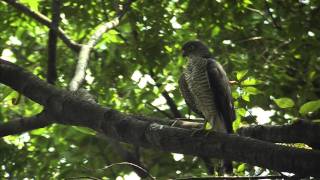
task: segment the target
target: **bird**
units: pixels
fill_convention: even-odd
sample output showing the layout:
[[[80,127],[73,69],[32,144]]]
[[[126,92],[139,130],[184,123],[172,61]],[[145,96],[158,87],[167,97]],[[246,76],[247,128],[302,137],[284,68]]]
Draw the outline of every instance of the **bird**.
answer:
[[[187,58],[188,62],[179,79],[179,89],[186,103],[190,110],[203,117],[205,121],[203,129],[205,129],[207,123],[209,122],[213,131],[225,133],[233,133],[232,122],[236,119],[231,89],[227,75],[221,64],[214,59],[207,46],[199,40],[193,40],[185,43],[182,48],[182,55]],[[232,163],[226,160],[223,165],[226,172],[232,172]]]

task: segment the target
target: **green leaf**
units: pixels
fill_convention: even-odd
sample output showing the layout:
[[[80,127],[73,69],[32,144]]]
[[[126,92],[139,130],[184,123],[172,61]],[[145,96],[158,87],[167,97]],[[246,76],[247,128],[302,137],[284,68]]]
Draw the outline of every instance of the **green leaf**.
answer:
[[[236,73],[236,76],[237,80],[241,80],[248,72],[248,70],[242,70],[244,71],[240,71]]]
[[[37,11],[38,11],[39,1],[40,0],[20,0],[21,3],[26,4],[32,9],[30,10]]]
[[[239,116],[245,117],[246,111],[244,108],[238,108],[236,112],[238,117]]]
[[[290,108],[294,106],[295,105],[294,101],[290,98],[287,98],[283,97],[285,98],[273,99],[274,101],[279,107],[284,109],[285,108]]]
[[[212,29],[211,36],[213,37],[217,36],[220,32],[220,28],[217,26],[216,26]]]
[[[255,85],[260,83],[261,82],[256,79],[252,78],[248,78],[242,82],[241,81],[241,85],[250,86],[251,85]]]
[[[164,46],[164,48],[165,48],[167,52],[171,53],[173,50],[170,46]]]
[[[320,100],[313,100],[315,101],[310,101],[302,105],[299,110],[299,113],[303,115],[314,112],[320,109]]]
[[[241,96],[243,100],[248,101],[246,102],[250,102],[250,95],[249,94],[245,94]]]
[[[12,89],[11,89],[8,87],[0,85],[0,102],[3,102],[5,98],[11,94],[13,92]]]
[[[240,164],[237,168],[237,172],[243,172],[245,170],[246,166],[246,165],[247,164],[244,163]]]
[[[246,93],[255,95],[259,93],[261,93],[257,88],[253,87],[246,87],[242,89],[246,92]]]
[[[208,121],[205,125],[205,129],[207,130],[211,130],[212,128],[212,126]]]
[[[241,117],[239,116],[238,115],[235,121],[233,121],[232,126],[234,130],[236,130],[240,127],[241,123]]]

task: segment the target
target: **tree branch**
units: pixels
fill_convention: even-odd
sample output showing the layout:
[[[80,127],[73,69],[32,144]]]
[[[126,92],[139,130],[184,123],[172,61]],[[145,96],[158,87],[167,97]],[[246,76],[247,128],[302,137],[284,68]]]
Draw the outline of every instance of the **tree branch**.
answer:
[[[60,28],[55,29],[52,25],[52,23],[49,18],[42,14],[37,12],[32,11],[32,10],[20,3],[15,0],[1,0],[7,3],[19,11],[34,19],[40,23],[52,29],[57,33],[60,38],[68,47],[74,51],[78,52],[80,49],[81,45],[75,42],[69,37],[68,37],[64,31]]]
[[[53,122],[49,120],[45,113],[41,113],[39,114],[31,117],[25,118],[19,118],[5,123],[1,123],[0,126],[0,137],[3,137],[8,135],[21,134],[21,133],[44,127],[52,124]]]
[[[51,84],[54,84],[57,78],[56,62],[57,50],[57,36],[56,32],[59,26],[60,16],[60,0],[53,0],[52,3],[52,20],[51,27],[53,27],[49,30],[48,47],[48,58],[47,77],[47,82]]]
[[[172,98],[170,97],[169,93],[165,90],[164,89],[161,93],[162,96],[166,99],[167,105],[168,105],[171,112],[172,113],[173,117],[177,118],[181,118],[183,117],[178,109],[176,104]],[[152,70],[149,70],[150,75],[155,82],[156,82],[156,86],[160,89],[162,85],[162,84],[158,82],[157,78]]]
[[[320,141],[320,125],[318,124],[308,122],[306,121],[300,120],[295,123],[287,125],[272,125],[274,126],[266,125],[260,125],[241,128],[238,129],[237,132],[240,135],[262,140],[275,143],[304,143],[310,146],[313,146],[317,144],[320,144],[319,139]]]
[[[162,93],[161,93],[164,98],[165,98],[168,105],[171,111],[175,118],[181,118],[183,117],[177,107],[175,103],[171,97],[170,96],[168,92],[164,90]]]
[[[125,5],[122,11],[112,20],[108,22],[103,23],[97,26],[97,27],[93,34],[90,38],[88,42],[86,44],[82,45],[79,55],[78,62],[76,68],[75,73],[69,85],[69,89],[72,91],[79,89],[85,77],[85,70],[86,70],[89,59],[90,52],[91,50],[96,44],[100,39],[104,33],[119,25],[121,19],[129,9],[130,5],[133,1],[134,0],[129,0]]]
[[[70,91],[74,91],[78,90],[82,83],[85,77],[85,71],[87,67],[91,50],[101,38],[104,33],[119,25],[121,19],[129,9],[129,8],[131,4],[134,0],[129,0],[124,6],[117,16],[117,17],[110,21],[99,25],[98,26],[95,31],[86,44],[82,45],[79,55],[78,62],[76,68],[75,73],[69,85],[69,87]],[[127,160],[126,161],[134,163],[138,165],[139,167],[142,166],[140,161],[139,158],[135,157],[133,153],[124,149],[120,144],[117,144],[113,143],[114,148],[118,149],[123,159]],[[139,176],[143,178],[146,177],[146,173],[137,168],[133,168],[133,169]]]
[[[72,125],[82,126],[91,128],[110,137],[120,141],[148,148],[171,152],[222,159],[239,161],[279,171],[292,172],[297,174],[318,177],[320,176],[319,166],[320,158],[320,152],[312,150],[296,148],[278,145],[250,138],[216,132],[200,134],[196,136],[192,136],[194,130],[172,127],[150,122],[142,121],[120,112],[106,107],[102,107],[97,104],[83,100],[64,90],[58,89],[51,85],[46,83],[33,75],[25,71],[21,68],[7,61],[0,60],[0,82],[16,90],[36,102],[44,106],[49,114],[55,119],[57,123]]]

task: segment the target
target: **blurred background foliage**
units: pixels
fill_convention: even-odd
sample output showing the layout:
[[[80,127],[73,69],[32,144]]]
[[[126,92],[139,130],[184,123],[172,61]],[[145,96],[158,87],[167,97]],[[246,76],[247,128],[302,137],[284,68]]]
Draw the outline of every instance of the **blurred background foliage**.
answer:
[[[147,1],[137,0],[122,20],[119,26],[105,33],[91,54],[84,88],[97,97],[99,104],[113,108],[126,113],[140,114],[148,116],[165,117],[159,109],[170,114],[170,110],[161,92],[166,91],[175,102],[183,115],[188,116],[188,110],[177,88],[177,81],[186,62],[181,56],[181,47],[184,42],[193,39],[200,39],[208,45],[216,58],[225,68],[230,79],[237,82],[232,85],[238,119],[234,122],[234,129],[244,125],[263,124],[281,124],[290,123],[300,118],[317,121],[320,117],[319,109],[320,105],[320,0],[290,0],[286,1],[264,0],[260,1],[242,0],[179,0]],[[13,177],[18,179],[29,178],[41,179],[86,176],[101,177],[113,179],[130,178],[137,177],[129,166],[121,165],[103,169],[107,165],[124,161],[106,140],[96,137],[92,132],[82,128],[54,125],[12,137],[8,136],[0,140],[0,176],[6,178]],[[46,78],[48,28],[1,1],[0,2],[0,53],[2,57],[25,68],[42,79]],[[122,0],[64,0],[61,9],[61,26],[72,39],[80,43],[85,43],[98,25],[113,19],[119,9],[119,5],[126,2]],[[201,176],[207,174],[203,164],[198,158],[142,149],[140,160],[153,176],[163,177]],[[19,95],[10,88],[0,85],[0,121],[6,122],[17,117],[31,116],[41,111],[42,107],[24,97],[18,105],[11,103]],[[73,75],[78,56],[59,39],[58,44],[58,87],[66,88]],[[49,17],[51,16],[51,1],[35,0],[20,0],[24,5]],[[274,172],[238,163],[234,170],[237,175],[275,174]],[[134,149],[129,145],[123,145],[128,149]]]

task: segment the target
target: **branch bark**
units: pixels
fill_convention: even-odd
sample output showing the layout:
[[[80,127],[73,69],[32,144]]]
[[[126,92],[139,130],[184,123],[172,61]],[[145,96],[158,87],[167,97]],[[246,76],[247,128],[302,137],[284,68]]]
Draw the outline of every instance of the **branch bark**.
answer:
[[[320,158],[320,152],[312,150],[288,147],[249,138],[215,132],[200,134],[196,136],[192,136],[193,130],[189,129],[178,128],[140,120],[128,115],[106,107],[102,107],[97,104],[86,101],[73,95],[69,92],[55,88],[54,86],[48,84],[17,66],[4,60],[0,60],[0,82],[16,90],[36,102],[44,106],[52,117],[57,120],[56,123],[88,127],[117,140],[147,148],[151,148],[164,151],[171,152],[222,159],[239,161],[244,162],[278,171],[292,172],[297,174],[318,177],[320,176],[319,166]]]
[[[66,34],[63,30],[64,29],[59,28],[55,29],[52,25],[52,23],[50,19],[44,15],[40,13],[32,11],[32,10],[20,3],[15,0],[1,0],[7,3],[19,11],[30,17],[34,19],[40,23],[54,30],[58,35],[63,42],[71,49],[76,52],[79,52],[81,45],[75,42],[69,37]]]
[[[237,133],[242,136],[245,136],[265,141],[276,143],[304,143],[310,146],[314,146],[318,144],[319,146],[320,134],[320,125],[318,124],[308,122],[306,121],[300,120],[292,124],[286,125],[272,125],[274,126],[266,125],[260,125],[241,128],[237,130]]]
[[[24,132],[30,131],[36,129],[45,127],[52,124],[53,122],[49,120],[47,116],[43,113],[41,113],[39,114],[31,117],[25,118],[19,118],[5,123],[1,123],[0,126],[0,137],[3,137],[9,135],[20,134]]]

